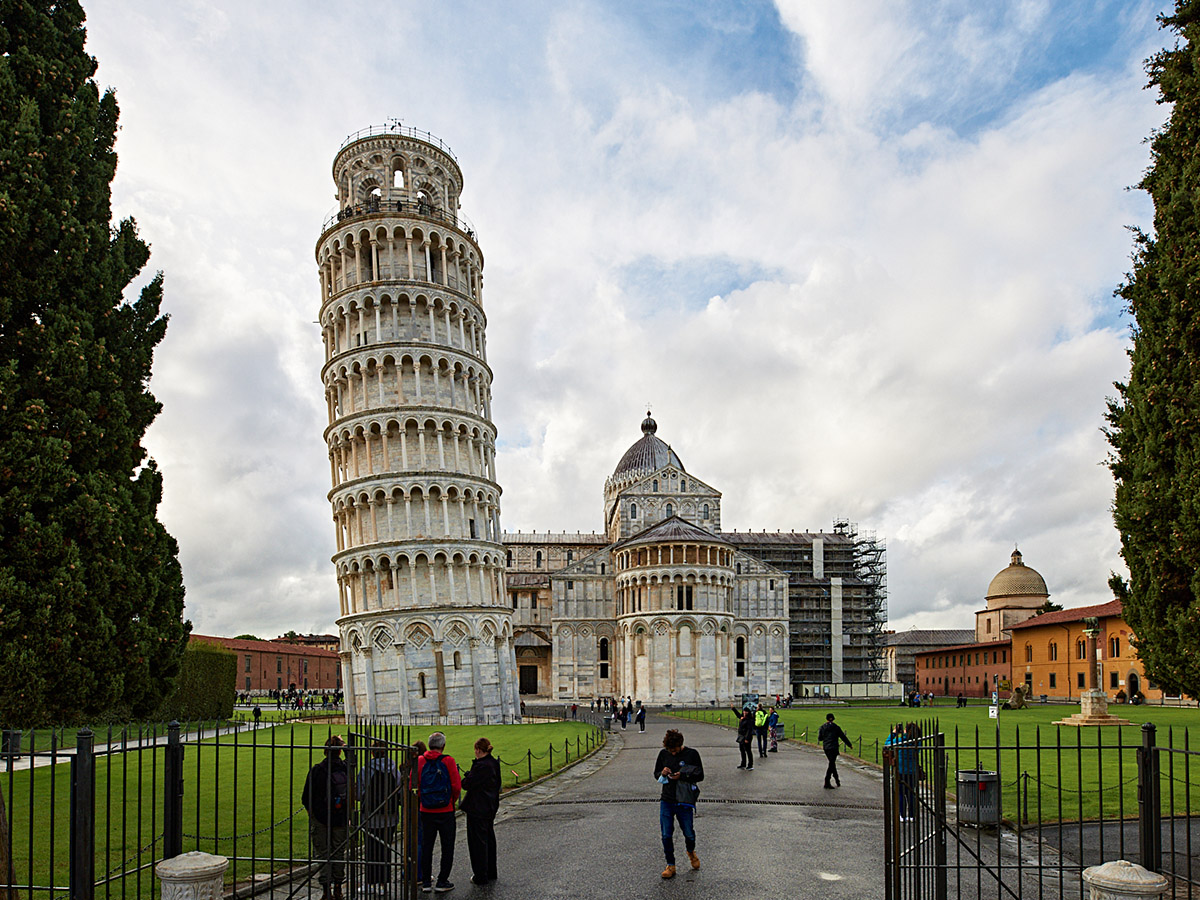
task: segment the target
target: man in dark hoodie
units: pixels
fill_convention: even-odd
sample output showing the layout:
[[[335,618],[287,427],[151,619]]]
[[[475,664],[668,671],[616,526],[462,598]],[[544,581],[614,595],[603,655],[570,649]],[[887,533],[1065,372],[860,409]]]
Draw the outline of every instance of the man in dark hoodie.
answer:
[[[676,874],[675,856],[673,839],[674,821],[678,821],[685,840],[685,847],[692,869],[699,869],[700,863],[695,851],[696,843],[694,828],[695,801],[699,791],[694,786],[705,778],[701,758],[696,750],[685,746],[683,736],[678,730],[669,729],[663,738],[663,748],[658,754],[653,775],[662,785],[660,799],[660,821],[662,841],[667,865],[661,877],[668,880]]]
[[[336,735],[330,735],[325,744],[324,759],[311,768],[303,788],[301,801],[310,818],[310,837],[313,855],[319,864],[318,880],[322,887],[321,900],[342,900],[342,885],[345,879],[344,859],[347,842],[347,826],[350,803],[350,784],[347,764],[341,757],[344,742]]]
[[[824,783],[824,788],[831,789],[835,786],[830,783],[831,777],[840,788],[840,778],[837,770],[836,763],[839,752],[839,741],[844,742],[848,748],[853,749],[853,745],[840,726],[834,723],[834,713],[828,713],[826,717],[827,722],[820,727],[818,736],[829,762]]]

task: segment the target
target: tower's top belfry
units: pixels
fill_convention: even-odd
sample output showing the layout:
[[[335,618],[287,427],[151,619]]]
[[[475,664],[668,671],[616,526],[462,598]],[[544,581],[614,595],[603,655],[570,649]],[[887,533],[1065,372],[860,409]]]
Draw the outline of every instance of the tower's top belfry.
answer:
[[[383,125],[368,127],[348,136],[335,156],[331,173],[336,189],[337,209],[325,221],[322,233],[356,218],[389,213],[429,220],[455,228],[471,243],[470,251],[462,251],[472,257],[475,269],[482,269],[483,260],[474,226],[459,211],[464,176],[457,160],[448,146],[435,135],[400,124],[399,120],[391,120]]]

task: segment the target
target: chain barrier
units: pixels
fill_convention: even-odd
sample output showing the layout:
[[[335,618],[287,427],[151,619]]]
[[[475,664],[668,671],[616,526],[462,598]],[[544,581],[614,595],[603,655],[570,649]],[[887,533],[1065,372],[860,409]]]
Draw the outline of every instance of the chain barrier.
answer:
[[[111,879],[111,876],[118,871],[124,871],[126,866],[131,862],[135,861],[163,839],[163,833],[159,833],[158,835],[151,839],[149,843],[145,845],[129,857],[111,868],[106,873],[105,880]]]
[[[301,805],[292,813],[276,822],[254,831],[226,837],[197,835],[185,832],[181,833],[183,837],[195,840],[199,842],[225,842],[241,840],[268,832],[293,819],[304,809]]]

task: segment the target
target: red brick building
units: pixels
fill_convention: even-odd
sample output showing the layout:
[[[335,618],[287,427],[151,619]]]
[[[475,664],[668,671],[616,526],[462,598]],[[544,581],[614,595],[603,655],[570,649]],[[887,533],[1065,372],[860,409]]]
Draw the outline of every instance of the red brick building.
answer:
[[[236,653],[238,660],[236,687],[238,691],[265,691],[291,688],[317,690],[334,690],[341,687],[341,669],[337,652],[316,647],[274,641],[248,640],[192,634],[189,640],[220,645]]]
[[[922,652],[915,655],[917,689],[923,693],[931,691],[937,696],[956,696],[961,691],[967,698],[990,697],[993,691],[1002,691],[1001,683],[1009,681],[1011,669],[1011,641],[1005,640],[959,645]]]

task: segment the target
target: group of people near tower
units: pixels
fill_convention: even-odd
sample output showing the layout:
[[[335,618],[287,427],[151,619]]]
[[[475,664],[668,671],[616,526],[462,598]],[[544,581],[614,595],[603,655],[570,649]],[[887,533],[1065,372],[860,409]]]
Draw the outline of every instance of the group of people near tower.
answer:
[[[754,754],[752,746],[757,738],[758,758],[766,760],[768,752],[777,752],[780,722],[775,706],[766,708],[761,704],[745,704],[741,707],[731,706],[732,710],[738,718],[737,735],[737,743],[741,752],[741,761],[738,768],[750,770],[754,769]]]
[[[394,879],[392,859],[396,830],[400,821],[404,781],[384,742],[374,742],[369,759],[352,782],[343,739],[332,734],[324,745],[324,758],[309,771],[300,800],[310,816],[310,836],[313,858],[319,862],[318,879],[322,889],[321,900],[342,900],[352,807],[358,803],[361,839],[353,843],[362,847],[366,892],[383,896]],[[497,879],[497,859],[494,821],[499,805],[501,773],[487,737],[474,743],[474,760],[468,772],[461,772],[455,759],[445,753],[446,735],[434,731],[427,743],[416,741],[418,754],[412,784],[418,802],[417,875],[423,893],[450,891],[457,828],[455,809],[465,812],[467,846],[472,868],[471,884],[482,885]],[[440,862],[436,881],[432,878],[434,840],[440,844]]]

